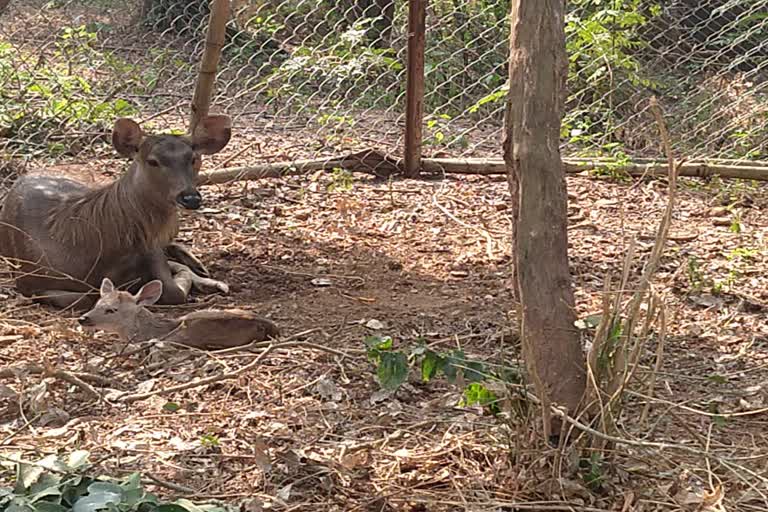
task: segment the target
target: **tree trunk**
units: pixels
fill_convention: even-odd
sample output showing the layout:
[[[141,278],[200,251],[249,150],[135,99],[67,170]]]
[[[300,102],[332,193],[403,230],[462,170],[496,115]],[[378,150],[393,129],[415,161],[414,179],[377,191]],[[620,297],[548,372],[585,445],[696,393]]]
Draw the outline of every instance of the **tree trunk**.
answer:
[[[506,111],[504,151],[512,197],[515,277],[524,358],[531,378],[544,404],[544,430],[548,437],[560,423],[550,421],[548,404],[553,403],[566,407],[572,414],[578,407],[585,389],[585,363],[578,332],[575,327],[574,299],[567,256],[567,200],[564,169],[558,150],[567,71],[564,26],[564,0],[512,0],[511,19],[509,74],[510,86]]]

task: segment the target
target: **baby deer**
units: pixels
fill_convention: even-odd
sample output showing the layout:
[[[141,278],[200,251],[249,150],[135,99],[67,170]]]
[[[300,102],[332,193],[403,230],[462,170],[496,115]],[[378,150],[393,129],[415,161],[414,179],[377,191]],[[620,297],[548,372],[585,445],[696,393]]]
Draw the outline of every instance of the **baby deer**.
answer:
[[[162,283],[159,279],[151,281],[143,286],[135,295],[125,291],[116,290],[110,278],[103,278],[100,290],[100,298],[92,309],[80,317],[78,321],[83,326],[115,333],[125,340],[138,342],[156,339],[199,349],[231,348],[279,336],[279,329],[273,322],[242,310],[206,310],[193,312],[177,318],[163,318],[151,312],[145,307],[154,304],[162,295]]]

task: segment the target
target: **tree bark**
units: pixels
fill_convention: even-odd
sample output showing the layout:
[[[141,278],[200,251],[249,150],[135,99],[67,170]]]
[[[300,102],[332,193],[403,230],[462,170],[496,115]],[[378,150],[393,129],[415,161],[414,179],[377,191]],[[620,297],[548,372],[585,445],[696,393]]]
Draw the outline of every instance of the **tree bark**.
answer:
[[[575,322],[574,299],[567,255],[567,200],[564,168],[560,159],[559,145],[567,69],[564,27],[564,0],[512,0],[509,72],[510,87],[506,106],[504,155],[512,198],[515,278],[524,357],[529,374],[543,403],[545,435],[550,436],[559,424],[551,420],[548,405],[554,403],[566,407],[570,413],[577,411],[585,389],[585,363]]]

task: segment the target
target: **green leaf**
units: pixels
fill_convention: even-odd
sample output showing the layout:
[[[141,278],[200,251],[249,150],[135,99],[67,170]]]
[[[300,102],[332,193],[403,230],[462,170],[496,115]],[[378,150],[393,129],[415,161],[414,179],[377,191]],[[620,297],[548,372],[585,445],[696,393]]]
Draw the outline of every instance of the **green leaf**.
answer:
[[[34,507],[35,512],[68,512],[70,509],[60,504],[51,502],[42,501],[35,504]]]
[[[191,512],[203,512],[203,508],[190,501],[186,499],[181,498],[174,502],[185,510]]]
[[[484,366],[481,362],[471,361],[466,361],[464,365],[465,366],[464,371],[465,378],[471,382],[479,382],[485,380],[486,374],[485,364]]]
[[[445,359],[435,352],[431,350],[427,350],[421,363],[421,374],[423,382],[429,382],[432,378],[436,376],[437,372],[445,366]]]
[[[17,466],[17,474],[16,476],[17,480],[15,490],[16,494],[22,494],[34,484],[38,480],[45,470],[43,467],[25,463],[19,463]]]
[[[77,450],[71,453],[67,459],[67,467],[70,469],[76,469],[86,464],[90,455],[90,452],[86,450]]]
[[[164,504],[157,507],[157,512],[187,512],[187,509],[177,504]]]
[[[393,345],[393,341],[391,337],[387,336],[367,336],[364,341],[364,342],[369,349],[384,350],[390,350]]]
[[[35,502],[47,496],[60,496],[61,492],[59,487],[61,482],[61,477],[54,474],[46,473],[41,475],[37,482],[30,486],[27,493],[31,502]]]
[[[112,493],[105,492],[101,493],[90,494],[78,500],[74,505],[71,512],[94,512],[98,510],[108,509],[110,504],[116,505],[120,503],[123,496]]]
[[[481,384],[477,383],[472,383],[465,389],[462,404],[467,406],[476,405],[480,405],[484,407],[488,407],[493,414],[497,414],[501,411],[496,403],[498,399],[496,395],[490,390]]]
[[[708,380],[714,383],[719,384],[725,384],[729,381],[726,377],[721,375],[715,374],[716,375],[711,375],[707,377]]]
[[[34,512],[34,510],[30,504],[23,498],[17,497],[11,501],[7,508],[4,509],[4,512]]]
[[[172,402],[168,402],[163,405],[162,409],[166,411],[173,412],[174,412],[178,411],[181,407],[178,403]]]
[[[381,353],[381,359],[377,371],[378,378],[381,386],[386,389],[393,390],[397,389],[407,378],[408,368],[407,358],[405,353],[399,352],[387,352]]]
[[[75,502],[73,508],[73,512],[93,512],[97,510],[109,509],[111,504],[117,505],[121,503],[123,496],[123,490],[119,485],[108,482],[94,482],[88,488],[88,494]]]

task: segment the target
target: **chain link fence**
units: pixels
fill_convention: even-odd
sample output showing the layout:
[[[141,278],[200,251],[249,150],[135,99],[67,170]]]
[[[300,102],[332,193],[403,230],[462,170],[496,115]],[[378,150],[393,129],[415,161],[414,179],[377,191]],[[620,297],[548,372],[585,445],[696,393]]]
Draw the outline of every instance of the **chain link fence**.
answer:
[[[768,149],[768,0],[570,0],[565,24],[570,62],[569,88],[563,131],[564,156],[659,157],[660,148],[652,118],[647,112],[648,98],[656,94],[666,111],[676,152],[693,158],[761,160]],[[209,14],[208,0],[45,0],[13,1],[0,18],[0,145],[5,165],[0,172],[0,182],[7,181],[26,164],[40,166],[68,162],[96,162],[114,157],[107,140],[112,121],[121,115],[140,119],[151,130],[184,130],[187,120]],[[326,157],[372,148],[400,157],[403,144],[406,76],[407,8],[406,0],[235,0],[232,6],[212,110],[231,114],[235,124],[234,142],[208,164],[209,168]],[[427,10],[424,156],[463,157],[499,157],[507,72],[509,2],[505,0],[432,0]]]

